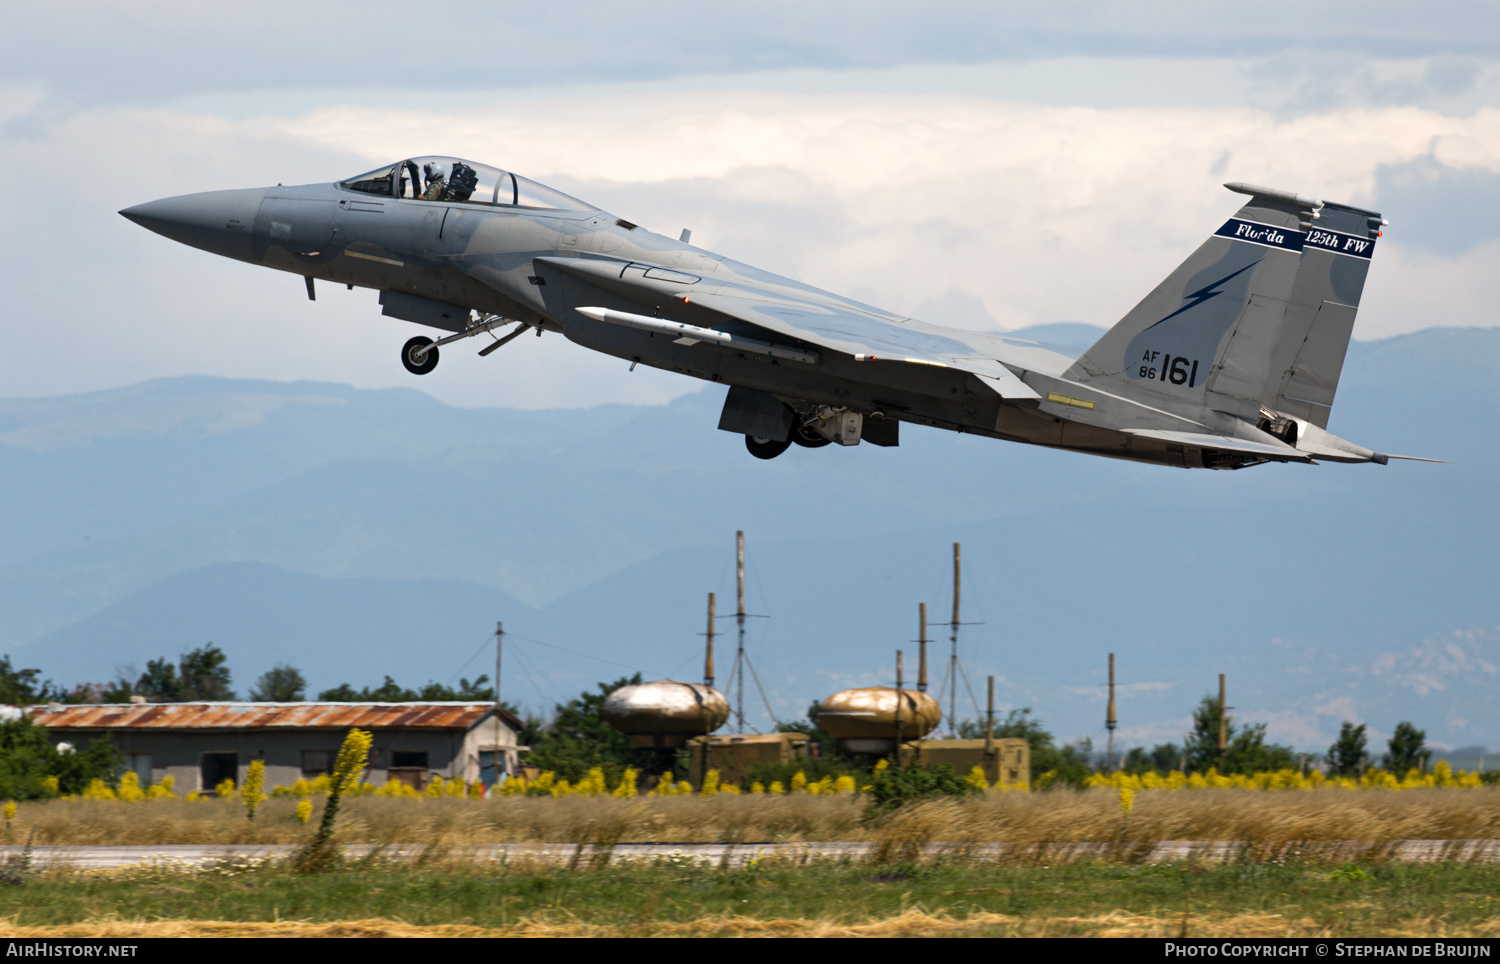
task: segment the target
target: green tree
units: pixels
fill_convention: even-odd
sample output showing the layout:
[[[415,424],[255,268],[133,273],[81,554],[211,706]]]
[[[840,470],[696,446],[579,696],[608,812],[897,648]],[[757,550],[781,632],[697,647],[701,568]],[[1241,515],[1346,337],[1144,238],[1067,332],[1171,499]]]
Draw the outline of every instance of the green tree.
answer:
[[[461,701],[465,702],[486,701],[494,701],[494,688],[486,685],[490,680],[486,673],[472,682],[466,678],[461,678],[458,688],[430,681],[420,692],[420,699],[431,701]]]
[[[1382,762],[1383,768],[1398,776],[1403,776],[1413,767],[1425,770],[1432,752],[1425,748],[1425,731],[1417,729],[1413,724],[1405,720],[1398,723],[1392,736],[1388,742],[1388,751]]]
[[[1225,718],[1226,750],[1221,771],[1225,774],[1250,773],[1294,767],[1297,755],[1291,748],[1283,745],[1267,743],[1265,738],[1266,724],[1255,724],[1239,727],[1231,716]],[[1185,737],[1183,748],[1189,771],[1201,773],[1220,766],[1217,747],[1221,704],[1216,696],[1210,695],[1204,697],[1193,713],[1193,731]]]
[[[1349,721],[1344,721],[1337,739],[1330,747],[1326,757],[1330,770],[1330,774],[1336,776],[1354,776],[1358,774],[1362,764],[1368,755],[1365,723],[1356,725]]]
[[[47,731],[24,717],[0,721],[0,799],[25,800],[40,799],[50,795],[44,782],[47,777],[57,777],[60,793],[78,794],[95,778],[112,781],[121,768],[121,760],[107,736],[94,740],[83,750],[60,750],[50,742]]]
[[[300,671],[294,667],[284,664],[279,664],[263,674],[250,692],[250,700],[258,702],[299,702],[305,700],[306,682]]]
[[[1050,772],[1055,773],[1055,781],[1072,786],[1081,786],[1092,771],[1088,761],[1088,750],[1074,746],[1058,747],[1053,736],[1038,719],[1033,719],[1031,707],[1009,711],[1004,721],[995,723],[995,738],[1019,738],[1027,740],[1031,758],[1031,784],[1036,785],[1039,777]]]
[[[1205,772],[1220,765],[1218,754],[1218,737],[1220,721],[1220,702],[1216,696],[1208,695],[1201,700],[1199,705],[1193,712],[1193,729],[1184,739],[1183,750],[1189,772]],[[1237,728],[1231,716],[1225,720],[1226,742],[1234,738]]]
[[[837,752],[838,742],[817,723],[819,703],[815,701],[809,705],[805,720],[777,720],[775,724],[775,732],[786,732],[801,733],[820,743],[825,756]]]
[[[1120,768],[1124,771],[1136,775],[1140,775],[1154,771],[1164,776],[1175,770],[1180,770],[1183,765],[1183,749],[1174,743],[1170,742],[1156,745],[1149,750],[1143,747],[1132,747],[1126,753]]]
[[[16,705],[32,705],[59,700],[64,694],[48,681],[38,683],[41,670],[33,668],[17,669],[13,666],[10,656],[0,657],[0,703]]]
[[[639,684],[643,677],[638,673],[631,677],[597,684],[598,693],[584,691],[579,697],[556,706],[552,722],[539,732],[525,737],[532,748],[527,755],[527,763],[556,773],[560,779],[576,781],[584,776],[591,767],[602,766],[611,782],[628,766],[644,770],[653,769],[658,762],[654,751],[637,747],[623,734],[604,721],[602,714],[603,705],[609,694],[623,686]]]
[[[205,646],[183,654],[179,663],[179,676],[182,688],[182,701],[219,701],[232,700],[236,698],[231,688],[231,677],[226,655],[214,644],[210,643]]]
[[[182,702],[184,688],[175,666],[165,658],[148,661],[146,670],[134,685],[134,695],[144,696],[149,702]]]
[[[483,675],[472,681],[463,677],[457,688],[431,681],[418,691],[398,685],[391,676],[386,675],[381,686],[357,690],[347,683],[319,692],[319,701],[352,702],[439,702],[443,701],[488,702],[494,699],[494,687],[487,685],[490,677]]]

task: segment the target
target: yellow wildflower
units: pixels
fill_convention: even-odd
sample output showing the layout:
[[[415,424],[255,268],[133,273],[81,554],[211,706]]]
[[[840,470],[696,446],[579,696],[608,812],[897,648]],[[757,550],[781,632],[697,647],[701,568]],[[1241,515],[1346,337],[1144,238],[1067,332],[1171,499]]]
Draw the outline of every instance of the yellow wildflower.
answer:
[[[302,799],[296,804],[295,811],[295,815],[300,822],[305,825],[310,818],[312,811],[312,803],[306,799]]]
[[[8,825],[15,817],[17,813],[17,804],[13,801],[6,801],[3,806],[3,815],[4,819]]]
[[[772,795],[781,795],[786,793],[785,789],[780,781],[773,781],[768,788],[768,793]]]
[[[989,785],[983,769],[980,765],[975,765],[965,778],[965,782],[982,790],[988,789]]]
[[[792,778],[790,782],[790,793],[804,792],[807,784],[807,779],[804,773],[799,770]]]
[[[1128,814],[1133,810],[1134,792],[1128,787],[1122,787],[1119,791],[1119,805],[1122,812]]]
[[[147,791],[147,799],[170,799],[174,797],[175,777],[168,775],[150,786]]]
[[[42,783],[45,791],[50,794],[55,796],[60,793],[59,782],[59,777],[49,775],[43,778]]]
[[[833,793],[850,793],[855,791],[855,782],[853,776],[845,775],[840,777],[834,782],[833,789]]]
[[[268,798],[263,792],[265,784],[265,760],[257,759],[251,761],[248,768],[244,785],[241,790],[241,794],[246,810],[247,819],[253,820],[260,803]]]
[[[620,798],[634,798],[637,794],[638,770],[627,767],[624,771],[618,784],[612,792],[612,796]]]
[[[113,800],[117,798],[114,790],[101,779],[95,778],[87,785],[82,794],[83,799],[104,800]]]
[[[234,793],[235,787],[233,778],[226,778],[216,785],[213,792],[221,799],[226,799]]]
[[[141,789],[138,775],[132,771],[124,774],[120,780],[117,792],[118,798],[123,801],[136,802],[144,800],[146,796],[145,792]]]
[[[337,784],[341,792],[349,792],[358,784],[368,759],[374,736],[370,732],[351,728],[340,749],[330,781]]]

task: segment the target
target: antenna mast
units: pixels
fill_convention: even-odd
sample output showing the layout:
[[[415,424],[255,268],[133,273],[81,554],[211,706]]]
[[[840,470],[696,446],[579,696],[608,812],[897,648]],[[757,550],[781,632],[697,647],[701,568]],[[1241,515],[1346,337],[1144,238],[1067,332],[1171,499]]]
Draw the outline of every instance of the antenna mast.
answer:
[[[735,676],[737,684],[736,709],[738,732],[744,734],[745,722],[743,711],[745,622],[746,617],[744,583],[744,533],[740,529],[737,533],[737,608],[738,644],[735,668]]]
[[[1106,725],[1108,732],[1108,743],[1106,765],[1106,772],[1112,773],[1114,769],[1114,740],[1117,723],[1115,695],[1115,653],[1109,653],[1109,683]]]
[[[494,695],[497,712],[501,709],[501,674],[503,643],[503,622],[497,621],[497,628],[495,632],[497,642],[496,647],[496,665]]]
[[[953,563],[954,571],[952,616],[950,626],[950,634],[951,650],[949,672],[949,709],[948,718],[950,738],[956,738],[956,687],[958,675],[958,657],[957,646],[960,621],[960,602],[961,564],[960,543],[953,543]]]
[[[919,642],[919,666],[918,691],[924,693],[928,690],[927,635],[927,614],[925,602],[919,604],[919,619],[920,623]]]
[[[713,686],[715,677],[714,662],[715,614],[715,593],[709,592],[708,597],[707,630],[706,635],[707,639],[705,665],[705,684],[709,687]]]
[[[1226,674],[1219,674],[1219,712],[1217,746],[1218,772],[1223,775],[1227,744],[1227,733]]]

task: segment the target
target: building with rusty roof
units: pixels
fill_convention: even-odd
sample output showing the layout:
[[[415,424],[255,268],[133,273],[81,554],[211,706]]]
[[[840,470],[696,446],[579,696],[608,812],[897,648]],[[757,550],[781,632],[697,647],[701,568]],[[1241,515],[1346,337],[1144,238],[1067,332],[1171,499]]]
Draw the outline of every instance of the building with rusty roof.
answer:
[[[66,705],[56,704],[27,708],[27,716],[48,730],[52,742],[81,746],[107,735],[145,786],[171,775],[179,792],[212,790],[227,778],[239,786],[252,760],[264,760],[268,788],[330,772],[345,734],[354,727],[372,732],[374,740],[367,780],[378,785],[395,778],[422,790],[433,775],[491,784],[519,770],[517,738],[523,723],[509,712],[489,702],[338,703],[188,702]]]

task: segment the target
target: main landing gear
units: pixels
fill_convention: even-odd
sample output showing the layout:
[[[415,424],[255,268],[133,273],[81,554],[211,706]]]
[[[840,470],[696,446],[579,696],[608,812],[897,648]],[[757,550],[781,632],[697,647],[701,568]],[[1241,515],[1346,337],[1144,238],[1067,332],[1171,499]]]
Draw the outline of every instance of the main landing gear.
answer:
[[[793,444],[808,448],[817,448],[831,444],[832,439],[823,434],[805,416],[796,416],[794,420],[787,439],[779,442],[771,439],[746,435],[746,447],[753,456],[762,459],[772,459],[782,454]]]
[[[476,319],[472,319],[463,331],[436,341],[424,336],[413,337],[404,344],[401,354],[403,365],[411,374],[424,375],[434,370],[439,360],[439,346],[487,332],[505,324],[518,323],[518,328],[479,351],[480,356],[486,356],[531,328],[530,324],[490,314],[482,314]],[[537,332],[539,336],[542,330],[538,327]]]
[[[780,442],[770,439],[747,435],[745,439],[746,447],[750,454],[759,459],[772,459],[780,455],[787,450],[792,443],[791,437]]]

